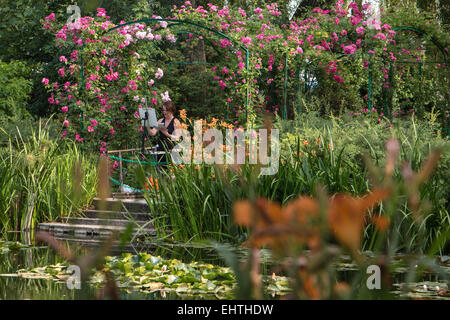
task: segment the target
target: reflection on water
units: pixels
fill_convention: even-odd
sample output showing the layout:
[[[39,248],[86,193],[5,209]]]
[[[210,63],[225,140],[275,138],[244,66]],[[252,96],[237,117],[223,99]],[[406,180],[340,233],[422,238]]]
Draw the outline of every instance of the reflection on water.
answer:
[[[46,300],[73,299],[95,299],[97,290],[89,286],[83,286],[81,290],[70,290],[64,281],[55,281],[39,279],[28,279],[17,276],[17,270],[47,266],[65,262],[63,258],[57,255],[48,247],[42,246],[38,247],[23,248],[19,250],[11,250],[5,253],[0,252],[0,299],[42,299]],[[140,245],[126,246],[125,251],[133,253],[145,252],[168,259],[177,259],[187,263],[195,261],[224,266],[223,260],[218,255],[215,249],[209,245],[193,245],[161,243],[146,246],[141,243]],[[214,299],[214,296],[187,296],[183,297],[172,292],[159,292],[153,293],[129,292],[124,289],[121,293],[120,299],[146,299],[151,300],[172,299]],[[0,239],[17,242],[33,246],[33,233],[25,232],[10,233],[0,234]],[[338,280],[350,282],[356,271],[350,263],[337,264]],[[445,276],[428,273],[419,278],[415,279],[416,283],[423,282],[437,283],[448,280],[450,273]],[[263,265],[261,270],[264,275],[272,274],[270,251],[262,250],[261,253]],[[93,247],[87,247],[72,241],[65,241],[66,245],[78,256],[84,255]],[[394,282],[398,284],[408,282],[405,271],[392,274]],[[235,252],[243,261],[247,258],[247,251],[237,248]],[[116,248],[112,255],[120,255],[121,251]]]
[[[68,290],[66,283],[40,279],[28,279],[17,276],[17,271],[21,269],[28,269],[66,262],[63,258],[55,254],[53,250],[45,246],[35,246],[30,248],[23,248],[19,250],[12,250],[0,255],[0,299],[42,299],[46,300],[73,299],[96,299],[96,289],[85,285],[79,290]],[[122,250],[118,247],[114,249],[111,255],[119,255],[123,252],[129,252],[133,253],[146,252],[169,259],[178,259],[185,262],[198,261],[219,265],[224,265],[223,261],[217,254],[213,248],[200,245],[189,246],[163,243],[156,245],[145,245],[141,243],[128,246]],[[203,297],[184,297],[174,293],[164,292],[149,293],[131,292],[124,290],[121,294],[120,299],[147,299],[151,300],[172,299],[200,299]],[[9,232],[0,234],[0,239],[30,245],[34,245],[32,232]],[[62,241],[78,256],[82,256],[96,247],[83,245],[75,241]]]

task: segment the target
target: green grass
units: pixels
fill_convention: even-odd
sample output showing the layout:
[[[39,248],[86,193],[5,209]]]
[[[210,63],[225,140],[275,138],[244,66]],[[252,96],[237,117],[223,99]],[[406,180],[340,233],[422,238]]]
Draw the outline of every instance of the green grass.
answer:
[[[97,181],[96,166],[96,158],[82,153],[77,145],[71,142],[62,144],[59,140],[50,139],[48,126],[49,120],[43,125],[39,124],[38,128],[27,137],[22,137],[19,130],[13,139],[3,129],[0,134],[9,136],[8,144],[0,149],[0,188],[2,196],[0,200],[0,230],[23,230],[33,228],[37,222],[53,220],[61,216],[67,216],[78,210],[83,206],[88,204],[95,194]]]

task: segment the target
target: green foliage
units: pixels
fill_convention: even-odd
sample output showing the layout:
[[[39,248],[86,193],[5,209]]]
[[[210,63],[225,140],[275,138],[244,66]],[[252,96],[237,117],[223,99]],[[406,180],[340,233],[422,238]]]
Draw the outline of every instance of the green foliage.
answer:
[[[352,119],[336,118],[325,120],[313,114],[301,116],[299,121],[284,121],[277,124],[278,128],[285,133],[282,138],[282,151],[286,161],[293,161],[297,156],[303,165],[293,173],[300,179],[324,185],[330,193],[345,192],[353,194],[363,194],[372,189],[363,155],[368,155],[379,168],[385,166],[385,141],[391,137],[399,139],[401,146],[400,163],[410,163],[413,170],[418,171],[423,164],[426,157],[432,150],[438,149],[443,151],[437,170],[420,191],[420,200],[430,202],[431,211],[427,216],[426,222],[420,227],[414,224],[412,214],[405,198],[401,202],[403,206],[403,219],[397,222],[397,230],[400,240],[399,248],[410,250],[417,248],[429,248],[435,241],[448,232],[450,203],[450,193],[445,183],[450,177],[450,162],[449,143],[446,137],[442,137],[439,125],[431,113],[428,121],[418,121],[413,118],[407,119],[395,119],[391,122],[379,122],[368,112]],[[400,169],[393,175],[397,182],[402,180]],[[371,235],[366,234],[366,248],[370,249]],[[419,233],[425,234],[423,239],[416,238]],[[305,188],[302,193],[310,194]],[[300,168],[304,173],[296,173]],[[294,168],[299,167],[294,161]]]
[[[272,176],[259,176],[259,169],[248,164],[241,166],[237,172],[230,167],[199,165],[188,165],[170,168],[161,174],[157,174],[152,167],[139,169],[140,173],[133,176],[135,187],[145,190],[146,177],[158,178],[159,192],[151,192],[146,196],[156,219],[155,225],[160,237],[174,236],[177,240],[183,241],[213,238],[217,240],[240,241],[245,235],[245,231],[234,226],[232,219],[232,204],[239,199],[262,197],[284,204],[300,195],[315,195],[317,184],[323,185],[331,195],[344,192],[354,195],[362,195],[372,190],[373,182],[364,159],[366,154],[379,168],[385,165],[385,142],[391,137],[399,138],[401,145],[400,163],[408,162],[415,171],[419,170],[427,156],[435,148],[443,151],[436,173],[420,188],[420,199],[429,202],[431,209],[424,224],[419,227],[414,223],[412,213],[405,198],[402,199],[403,219],[396,224],[399,240],[396,250],[412,250],[416,248],[428,248],[447,231],[450,219],[449,210],[450,194],[445,182],[450,178],[450,155],[448,151],[449,142],[440,136],[438,126],[434,119],[424,122],[418,122],[414,119],[387,121],[380,122],[366,114],[356,117],[324,119],[313,113],[299,117],[298,121],[277,121],[274,126],[280,130],[281,158],[278,172]],[[367,230],[364,242],[365,249],[371,249],[373,230]],[[394,181],[402,181],[400,170],[394,173]],[[424,233],[424,238],[417,238],[418,233]],[[445,247],[445,243],[441,242],[440,247]],[[133,186],[132,180],[127,183]]]
[[[440,113],[440,120],[442,128],[448,126],[446,114],[449,107],[449,76],[447,59],[449,42],[448,34],[438,23],[434,15],[426,11],[418,12],[415,6],[391,5],[384,11],[381,18],[382,24],[393,28],[407,26],[407,29],[396,30],[392,37],[395,41],[380,41],[372,38],[377,33],[390,33],[384,27],[365,39],[361,45],[363,50],[357,50],[354,55],[341,56],[343,50],[325,51],[315,57],[311,51],[311,57],[303,61],[295,61],[295,57],[288,57],[287,98],[288,118],[293,118],[298,107],[302,111],[307,107],[316,111],[320,111],[322,115],[341,114],[346,108],[356,112],[368,107],[370,97],[372,108],[391,116],[413,111],[420,117],[434,109]],[[342,39],[341,31],[347,33],[348,40],[345,44],[357,43],[359,35],[355,31],[355,26],[342,19],[337,25],[334,21],[321,21],[319,31],[313,34],[316,43],[328,43],[334,33]],[[285,72],[278,72],[274,75],[277,93],[270,92],[266,94],[278,105],[282,106],[284,101],[276,96],[280,93],[284,93]],[[331,63],[335,63],[339,76],[345,81],[337,83],[329,72]],[[374,55],[367,55],[368,50],[374,50]],[[371,32],[370,27],[363,32]]]
[[[16,115],[19,118],[27,114],[26,109],[26,103],[28,102],[32,87],[31,85],[31,81],[26,78],[31,69],[22,61],[12,61],[8,63],[0,61],[0,86],[2,89],[0,93],[0,111],[8,116]]]
[[[0,56],[2,60],[7,61],[15,59],[23,60],[30,64],[33,63],[47,61],[50,57],[47,55],[52,51],[47,51],[51,48],[52,40],[50,35],[41,31],[41,19],[53,12],[65,12],[67,5],[67,1],[48,1],[26,0],[12,1],[0,0]]]
[[[182,40],[188,39],[188,35],[184,34],[177,34],[180,44],[166,49],[166,63],[167,67],[171,63],[170,69],[161,80],[161,85],[171,91],[171,98],[178,110],[185,109],[192,118],[201,118],[214,116],[220,118],[224,118],[228,119],[233,118],[233,112],[232,107],[226,102],[227,92],[222,91],[214,79],[215,73],[211,67],[216,66],[218,70],[223,67],[237,62],[232,61],[230,62],[224,61],[224,57],[227,53],[223,50],[219,51],[212,44],[194,39],[187,43]]]
[[[95,159],[88,155],[83,155],[74,143],[62,145],[59,140],[50,140],[48,122],[43,125],[39,123],[37,128],[33,129],[31,135],[23,138],[20,132],[13,138],[1,128],[0,134],[9,136],[8,145],[0,147],[0,189],[2,193],[0,200],[0,230],[22,230],[34,227],[36,222],[54,220],[63,215],[70,215],[89,203],[95,194],[97,181]]]
[[[51,13],[55,13],[56,21],[64,24],[70,16],[67,12],[68,5],[79,5],[82,16],[95,16],[97,8],[104,7],[113,21],[117,23],[122,20],[129,21],[133,20],[139,16],[139,12],[156,13],[165,10],[169,13],[171,5],[167,2],[162,2],[157,6],[155,1],[151,3],[141,0],[114,1],[86,0],[77,1],[55,0],[48,1],[32,0],[22,0],[16,1],[0,0],[0,60],[8,62],[15,60],[22,60],[29,68],[25,78],[32,81],[31,91],[22,90],[28,97],[27,101],[23,101],[22,108],[27,110],[34,116],[48,116],[57,110],[47,102],[48,96],[43,87],[41,81],[44,76],[52,80],[57,78],[58,50],[54,45],[54,39],[52,35],[42,30],[42,19]]]

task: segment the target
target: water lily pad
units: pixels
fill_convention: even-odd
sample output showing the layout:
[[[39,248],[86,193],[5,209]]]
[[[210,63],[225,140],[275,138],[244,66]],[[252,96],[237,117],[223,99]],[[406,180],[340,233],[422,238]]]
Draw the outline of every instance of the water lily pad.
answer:
[[[150,256],[149,259],[146,260],[151,263],[153,265],[157,265],[161,260],[161,258],[159,257]]]
[[[0,254],[5,254],[9,253],[13,251],[18,251],[23,249],[38,248],[32,245],[29,245],[18,242],[10,241],[6,241],[0,240]]]
[[[448,285],[445,281],[435,282],[425,281],[426,282],[408,283],[393,284],[398,289],[392,292],[404,298],[419,299],[441,299],[450,300],[450,295],[447,294],[448,290]]]
[[[168,275],[167,278],[167,284],[169,284],[169,285],[173,283],[178,281],[179,279],[180,278],[174,275]]]

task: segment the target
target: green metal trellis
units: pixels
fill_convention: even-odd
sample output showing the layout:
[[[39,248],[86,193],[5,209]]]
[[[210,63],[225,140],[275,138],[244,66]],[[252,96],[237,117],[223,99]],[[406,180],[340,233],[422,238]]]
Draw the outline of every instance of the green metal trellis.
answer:
[[[178,25],[189,25],[201,29],[203,29],[229,41],[234,44],[234,40],[222,33],[218,31],[200,24],[188,21],[177,19],[155,18],[151,18],[149,19],[143,19],[135,21],[122,24],[109,29],[104,32],[104,34],[108,33],[121,28],[125,26],[130,25],[141,23],[154,22],[168,22],[168,28]],[[245,52],[245,68],[248,73],[249,61],[249,51],[245,46],[239,45],[239,48]],[[245,95],[245,117],[247,122],[248,116],[249,94],[249,89],[247,84]],[[84,91],[84,70],[83,55],[81,54],[80,62],[81,64],[81,86]],[[81,110],[81,125],[83,128],[84,118],[84,114]],[[194,34],[198,34],[194,31],[182,30],[180,32],[184,33],[188,32]],[[83,52],[85,45],[83,44],[81,51]],[[209,40],[205,39],[205,40],[211,44]],[[182,63],[180,62],[171,62],[174,63]],[[246,81],[248,84],[248,79]]]
[[[176,19],[153,18],[149,19],[144,19],[126,23],[117,26],[106,30],[103,34],[108,33],[128,25],[139,24],[137,23],[160,22],[164,21],[169,23],[168,28],[178,25],[188,25],[205,30],[229,41],[233,44],[234,42],[231,38],[220,32],[211,28],[195,23],[187,21]],[[84,43],[81,49],[80,62],[81,65],[80,72],[82,96],[85,91],[84,80],[84,71],[83,52],[85,47]],[[131,162],[137,162],[143,164],[156,164],[156,161],[145,161],[124,159],[120,156],[116,157],[109,155],[110,158],[119,160],[120,164],[120,168],[122,168],[122,161]],[[245,46],[239,45],[239,48],[245,52],[245,68],[248,75],[249,61],[249,51]],[[245,117],[247,122],[248,116],[249,92],[248,84],[245,91]],[[171,71],[172,64],[209,64],[205,62],[187,62],[169,61],[169,71]],[[81,123],[81,132],[83,132],[84,124],[84,112],[82,108],[80,113]],[[191,33],[197,35],[199,34],[195,31],[183,30],[179,30],[175,33],[183,34],[181,33]],[[114,183],[119,184],[122,189],[124,187],[122,175],[121,173],[120,182],[111,178]],[[210,40],[203,37],[206,43],[210,44],[220,55],[220,53]],[[136,189],[131,187],[134,190],[140,192],[144,190]],[[118,119],[106,119],[109,121],[113,121]],[[248,79],[246,79],[246,83],[248,83]]]
[[[399,61],[395,63],[415,63],[419,65],[419,74],[421,74],[423,65],[427,63],[444,63],[448,68],[447,59],[447,53],[444,48],[435,37],[431,37],[430,40],[440,51],[444,57],[444,61],[423,62]],[[373,75],[372,68],[373,62],[372,60],[374,55],[369,53],[357,53],[362,54],[369,55],[368,68],[368,107],[370,111],[372,109],[373,79]],[[285,54],[285,61],[284,65],[285,69],[284,76],[283,107],[282,114],[282,118],[286,120],[287,114],[287,82],[288,76],[287,69],[288,51]],[[296,78],[297,84],[297,115],[300,115],[301,98],[300,94],[301,92],[300,61],[297,62],[297,74]],[[407,30],[417,33],[422,38],[426,33],[425,31],[409,26],[399,26],[393,28],[392,31]],[[338,60],[345,56],[351,56],[355,54],[342,54],[336,59]],[[387,105],[386,107],[387,100],[384,100],[384,113],[387,114]],[[390,74],[391,80],[393,76],[393,67],[391,62]],[[449,126],[447,123],[447,127],[446,129],[448,137],[450,134]]]

